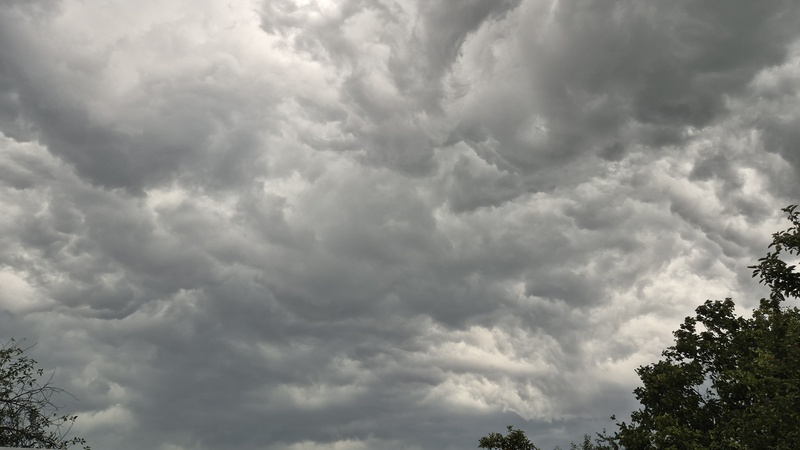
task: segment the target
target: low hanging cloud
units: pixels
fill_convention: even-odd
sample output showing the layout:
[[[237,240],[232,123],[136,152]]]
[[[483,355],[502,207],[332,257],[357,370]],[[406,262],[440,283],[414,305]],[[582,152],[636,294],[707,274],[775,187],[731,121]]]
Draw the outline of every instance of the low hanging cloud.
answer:
[[[64,402],[80,417],[74,429],[96,448],[443,449],[474,447],[479,437],[513,422],[546,449],[611,426],[609,415],[623,416],[634,408],[635,367],[657,359],[680,321],[706,298],[733,297],[744,310],[765,294],[745,268],[763,254],[770,235],[782,226],[779,208],[797,200],[800,160],[796,150],[800,72],[799,6],[787,1],[708,3],[512,1],[257,1],[237,3],[171,0],[150,6],[65,0],[57,2],[12,2],[0,11],[0,245],[0,327],[3,337],[38,342],[32,353],[77,400]]]

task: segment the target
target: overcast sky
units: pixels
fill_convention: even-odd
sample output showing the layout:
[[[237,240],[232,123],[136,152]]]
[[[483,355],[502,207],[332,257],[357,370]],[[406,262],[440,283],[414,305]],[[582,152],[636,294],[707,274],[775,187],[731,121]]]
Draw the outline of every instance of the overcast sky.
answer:
[[[0,10],[0,338],[37,343],[30,353],[76,398],[59,402],[80,417],[73,431],[98,449],[428,450],[476,448],[478,437],[514,424],[546,450],[612,426],[609,415],[624,416],[635,408],[636,366],[656,361],[682,320],[706,299],[733,297],[744,313],[766,294],[746,269],[765,253],[770,234],[787,226],[779,208],[799,201],[800,169],[800,1],[496,0],[159,0],[5,0]]]

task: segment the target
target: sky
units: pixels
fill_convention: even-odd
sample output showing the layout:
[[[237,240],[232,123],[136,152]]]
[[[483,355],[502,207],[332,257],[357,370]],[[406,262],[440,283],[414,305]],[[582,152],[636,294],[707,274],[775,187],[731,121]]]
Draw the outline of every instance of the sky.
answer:
[[[788,227],[780,208],[799,201],[800,183],[800,2],[789,0],[732,1],[550,0],[161,0],[155,3],[112,0],[5,0],[0,15],[0,337],[36,344],[28,353],[72,395],[58,402],[79,417],[72,431],[98,449],[422,450],[476,448],[479,437],[514,424],[545,450],[602,430],[635,409],[636,366],[656,362],[682,320],[705,300],[732,297],[744,314],[767,294],[746,268],[764,255],[772,233]]]

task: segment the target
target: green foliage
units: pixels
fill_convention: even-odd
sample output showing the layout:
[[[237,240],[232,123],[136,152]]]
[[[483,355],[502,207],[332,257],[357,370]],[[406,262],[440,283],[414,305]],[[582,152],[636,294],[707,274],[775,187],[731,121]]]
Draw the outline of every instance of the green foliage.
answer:
[[[773,234],[773,241],[768,248],[774,250],[768,252],[766,256],[759,259],[759,265],[749,267],[753,269],[753,276],[760,276],[760,282],[771,288],[771,300],[782,301],[787,297],[800,298],[800,275],[794,271],[795,265],[788,265],[780,258],[783,252],[796,256],[800,254],[800,211],[796,211],[798,205],[791,205],[783,209],[792,225],[789,229]]]
[[[780,259],[782,254],[797,255],[800,250],[800,217],[794,205],[785,209],[793,226],[773,235],[772,250],[753,267],[755,276],[771,289],[770,297],[763,299],[750,318],[735,316],[733,300],[707,301],[696,309],[695,317],[688,317],[675,333],[675,344],[663,352],[663,361],[636,369],[644,385],[633,392],[643,407],[632,413],[630,423],[617,422],[619,429],[611,439],[614,444],[630,450],[651,449],[795,449],[800,441],[800,348],[800,309],[781,305],[787,297],[797,297],[800,292],[800,278],[792,266]]]
[[[676,343],[663,352],[661,361],[636,369],[644,385],[633,392],[643,407],[632,413],[630,422],[617,422],[618,429],[613,435],[601,434],[594,444],[587,435],[581,444],[571,444],[570,450],[661,450],[796,449],[800,439],[800,309],[783,305],[787,298],[800,298],[800,274],[782,258],[800,256],[800,212],[795,204],[783,209],[792,225],[789,229],[774,234],[766,256],[751,268],[754,276],[771,289],[770,298],[764,298],[748,319],[736,315],[733,300],[707,301],[696,309],[694,317],[688,317],[674,334]],[[503,450],[535,448],[521,431],[509,428],[508,437],[493,433],[480,440],[480,448]]]
[[[488,436],[480,438],[478,448],[482,448],[492,450],[539,450],[526,436],[523,430],[515,429],[511,426],[507,426],[508,433],[505,437],[500,433],[490,433]]]
[[[61,389],[51,385],[52,376],[42,383],[38,380],[44,376],[43,369],[35,369],[36,361],[23,354],[27,349],[20,348],[13,339],[10,343],[0,348],[0,446],[23,448],[56,449],[67,449],[71,446],[85,444],[85,440],[77,437],[67,439],[67,435],[77,416],[58,414],[58,408],[53,402],[54,396],[65,392]],[[90,449],[84,445],[83,449]]]
[[[505,436],[499,433],[491,433],[487,436],[480,439],[478,448],[483,448],[493,450],[538,450],[538,448],[530,441],[522,430],[515,429],[511,426],[507,426],[508,434]],[[593,443],[589,435],[584,435],[583,439],[580,444],[571,443],[569,450],[611,450],[613,447],[604,444],[609,438],[601,435]],[[553,450],[561,450],[559,446]]]

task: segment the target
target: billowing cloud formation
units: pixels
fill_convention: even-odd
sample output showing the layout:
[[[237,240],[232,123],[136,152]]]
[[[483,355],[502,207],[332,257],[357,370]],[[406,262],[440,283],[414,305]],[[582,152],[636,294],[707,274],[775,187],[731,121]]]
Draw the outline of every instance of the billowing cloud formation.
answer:
[[[657,359],[678,323],[706,298],[733,297],[746,309],[763,294],[745,268],[761,255],[771,233],[783,226],[778,211],[800,192],[798,137],[800,70],[800,5],[787,1],[706,3],[609,0],[593,2],[521,1],[377,1],[160,2],[156,5],[66,1],[12,2],[0,11],[0,218],[0,327],[3,336],[38,342],[33,353],[78,400],[69,404],[80,417],[75,430],[97,448],[450,449],[475,447],[478,437],[512,423],[524,428],[545,449],[610,426],[609,415],[633,410],[634,367]]]

